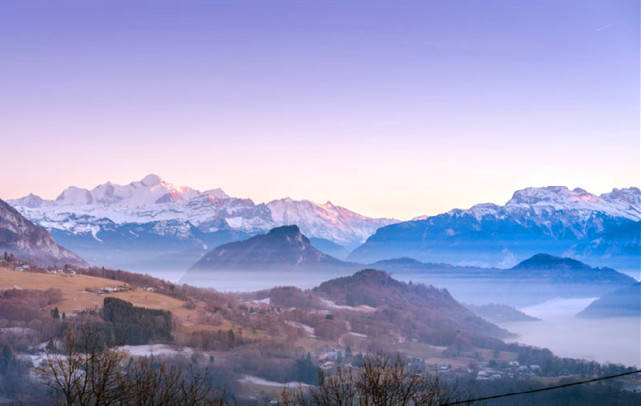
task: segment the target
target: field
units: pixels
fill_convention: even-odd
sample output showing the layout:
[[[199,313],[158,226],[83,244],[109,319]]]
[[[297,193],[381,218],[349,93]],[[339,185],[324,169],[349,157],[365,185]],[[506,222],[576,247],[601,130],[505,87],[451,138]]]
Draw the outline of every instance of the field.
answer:
[[[50,288],[61,289],[63,296],[63,300],[57,306],[61,312],[71,313],[86,309],[101,308],[105,297],[116,297],[130,302],[135,305],[150,308],[168,310],[173,312],[183,307],[184,302],[167,296],[139,289],[132,289],[128,284],[116,281],[89,276],[58,273],[54,274],[27,272],[17,272],[4,268],[0,268],[0,289],[11,289],[15,288],[41,290],[45,290]],[[123,289],[123,291],[108,293],[100,293],[107,288]]]
[[[19,272],[0,266],[0,290],[7,289],[21,289],[44,290],[52,288],[62,291],[62,300],[54,305],[61,311],[69,315],[85,310],[100,309],[103,305],[104,298],[113,297],[128,301],[136,306],[170,311],[177,322],[177,331],[179,335],[192,333],[196,331],[221,331],[236,330],[241,327],[236,323],[220,317],[214,325],[206,320],[203,302],[195,302],[193,308],[186,308],[185,301],[119,281],[80,274],[54,273],[41,273],[25,271]],[[244,329],[244,338],[255,339],[263,335],[260,329]],[[112,289],[118,291],[108,292]]]

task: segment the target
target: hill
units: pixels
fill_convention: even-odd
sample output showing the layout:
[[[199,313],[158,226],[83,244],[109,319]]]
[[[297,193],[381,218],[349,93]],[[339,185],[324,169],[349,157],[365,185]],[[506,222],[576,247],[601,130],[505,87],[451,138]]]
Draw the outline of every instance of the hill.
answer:
[[[455,297],[468,303],[483,304],[499,302],[515,306],[520,306],[538,303],[557,297],[573,298],[580,297],[599,297],[609,292],[629,285],[635,282],[633,278],[607,267],[592,267],[577,260],[544,254],[537,254],[508,269],[475,267],[433,263],[425,263],[409,258],[403,258],[380,261],[368,266],[390,272],[397,278],[434,284],[448,289]]]
[[[462,334],[467,336],[471,339],[483,337],[505,338],[509,333],[477,316],[454,299],[447,290],[421,284],[409,284],[394,279],[388,274],[379,270],[365,269],[351,276],[334,279],[323,283],[313,290],[316,293],[338,305],[354,307],[361,306],[368,306],[375,309],[380,318],[394,324],[409,337],[434,342],[436,336],[443,336]]]
[[[558,257],[547,254],[537,254],[511,268],[512,273],[510,276],[526,279],[543,279],[551,283],[600,283],[612,285],[623,285],[633,283],[634,279],[613,269],[605,267],[592,267],[586,264],[571,258]]]
[[[19,258],[32,261],[38,264],[47,266],[52,265],[59,266],[67,264],[74,265],[83,266],[87,265],[85,261],[70,251],[58,245],[51,236],[45,229],[34,224],[25,218],[16,210],[0,199],[0,252],[6,252],[14,255]]]
[[[292,270],[315,269],[319,270],[326,269],[347,268],[354,265],[342,261],[323,253],[315,248],[307,237],[302,234],[296,225],[274,228],[266,234],[254,236],[246,240],[225,244],[216,248],[208,253],[192,266],[191,270]]]
[[[422,216],[413,220],[381,227],[366,242],[351,253],[347,259],[358,262],[371,262],[383,259],[409,257],[424,261],[488,267],[508,267],[539,252],[572,257],[595,264],[633,268],[641,260],[639,236],[641,232],[641,192],[638,188],[616,189],[598,196],[579,188],[571,190],[560,185],[541,188],[528,188],[516,191],[511,199],[503,206],[489,203],[479,204],[465,210],[457,209],[433,216]]]
[[[477,315],[493,323],[519,322],[524,321],[540,321],[540,319],[528,315],[510,306],[501,304],[490,303],[485,305],[466,305],[469,309]]]
[[[577,315],[578,317],[587,318],[633,317],[641,317],[641,282],[636,283],[609,293],[601,297],[592,303]]]

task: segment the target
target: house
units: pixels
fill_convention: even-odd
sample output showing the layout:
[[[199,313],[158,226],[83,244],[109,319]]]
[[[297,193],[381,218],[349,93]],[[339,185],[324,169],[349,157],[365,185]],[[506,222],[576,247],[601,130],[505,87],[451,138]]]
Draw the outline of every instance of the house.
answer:
[[[320,365],[320,368],[325,370],[333,368],[336,364],[332,361],[327,361]]]

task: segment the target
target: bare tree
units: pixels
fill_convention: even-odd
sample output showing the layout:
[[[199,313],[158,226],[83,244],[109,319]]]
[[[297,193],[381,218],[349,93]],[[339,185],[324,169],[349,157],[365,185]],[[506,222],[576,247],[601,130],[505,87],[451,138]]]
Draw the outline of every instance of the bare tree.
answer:
[[[45,377],[45,382],[57,396],[62,397],[66,405],[98,405],[107,406],[119,403],[122,399],[123,393],[127,393],[127,381],[121,373],[121,366],[126,356],[121,352],[102,347],[96,334],[90,328],[82,328],[79,332],[69,330],[64,338],[62,351],[58,353],[55,349],[55,345],[50,345],[47,352],[47,358],[45,364],[38,369],[39,373]]]
[[[284,406],[302,406],[306,405],[323,406],[411,406],[419,405],[432,406],[443,404],[449,400],[447,392],[436,377],[432,377],[411,367],[398,355],[395,358],[382,354],[365,357],[362,365],[357,368],[338,368],[331,374],[322,374],[318,387],[287,389],[283,390],[279,402]]]
[[[178,366],[156,361],[152,358],[142,358],[128,366],[127,373],[130,383],[128,404],[138,406],[187,405],[224,405],[223,396],[219,396],[209,383],[207,372],[202,373],[194,372],[190,369],[190,374],[186,375]]]
[[[67,331],[61,352],[56,352],[54,344],[48,349],[46,362],[38,370],[45,382],[52,390],[55,402],[72,406],[106,406],[117,405],[150,406],[172,405],[179,406],[212,405],[224,405],[224,398],[218,394],[210,384],[207,371],[198,372],[189,367],[187,375],[178,365],[170,365],[166,362],[143,357],[126,363],[126,353],[102,346],[98,335],[92,330],[84,328],[79,331]]]

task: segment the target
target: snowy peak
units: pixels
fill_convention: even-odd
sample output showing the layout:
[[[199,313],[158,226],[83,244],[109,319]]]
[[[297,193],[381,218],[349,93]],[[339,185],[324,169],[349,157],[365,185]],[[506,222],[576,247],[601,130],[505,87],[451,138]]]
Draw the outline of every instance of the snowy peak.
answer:
[[[638,188],[615,189],[611,192],[600,196],[592,194],[581,188],[569,189],[563,186],[549,186],[540,188],[527,188],[515,192],[511,200],[506,203],[505,208],[509,209],[513,207],[547,208],[555,210],[575,210],[601,213],[616,217],[622,217],[637,220],[641,219],[641,194]]]
[[[64,190],[56,199],[56,203],[63,205],[85,205],[92,204],[94,200],[93,196],[89,190],[71,186]]]
[[[205,232],[216,232],[224,229],[253,234],[267,231],[277,226],[297,224],[306,235],[331,241],[347,248],[352,248],[360,244],[379,227],[395,222],[394,220],[369,218],[329,202],[318,204],[306,200],[298,201],[288,198],[273,201],[267,204],[256,204],[250,199],[242,199],[229,196],[220,187],[201,192],[189,187],[173,185],[153,173],[139,180],[123,185],[106,182],[90,190],[71,186],[64,190],[55,201],[42,200],[32,195],[10,201],[21,213],[31,220],[46,228],[62,230],[74,234],[83,233],[90,228],[95,236],[99,232],[105,219],[117,225],[130,224],[141,224],[158,221],[176,221],[187,222]]]
[[[379,227],[390,224],[397,221],[388,219],[372,219],[331,203],[319,204],[306,200],[296,201],[288,198],[268,202],[267,206],[270,210],[273,221],[277,224],[297,224],[304,234],[333,241],[346,246],[363,241]]]
[[[601,213],[616,217],[621,217],[636,220],[641,220],[641,191],[635,187],[619,189],[615,188],[611,192],[600,195],[595,195],[581,188],[570,189],[564,186],[549,186],[545,187],[530,187],[516,191],[508,202],[503,206],[490,203],[477,204],[467,209],[451,209],[447,214],[455,216],[470,215],[480,220],[487,215],[503,215],[532,210],[537,213],[546,212],[550,213],[555,211],[580,212],[587,216],[591,213]],[[427,215],[422,215],[411,219],[415,221],[426,220],[433,216]]]
[[[73,186],[66,189],[54,200],[57,205],[72,206],[81,206],[94,205],[105,206],[116,205],[120,207],[137,207],[154,204],[166,203],[181,200],[188,200],[200,194],[197,190],[182,186],[176,186],[161,179],[158,175],[152,174],[145,176],[142,180],[132,182],[127,185],[120,185],[109,182],[97,186],[90,190]],[[215,194],[220,197],[226,196],[222,190],[216,189]],[[21,201],[23,198],[16,201]]]
[[[507,202],[507,205],[518,205],[522,204],[529,205],[540,204],[542,203],[547,204],[564,203],[575,199],[578,200],[589,200],[597,197],[588,193],[584,189],[577,188],[571,191],[566,186],[550,186],[538,188],[531,187],[516,191],[511,200]]]
[[[31,193],[30,194],[19,199],[14,200],[18,205],[23,206],[29,208],[38,208],[43,206],[46,202],[46,201],[38,196]]]
[[[158,175],[152,174],[150,174],[146,176],[140,181],[143,185],[150,187],[156,186],[161,184],[162,180]]]
[[[630,210],[634,210],[638,211],[641,207],[641,189],[634,187],[619,189],[615,188],[609,193],[603,193],[600,197],[607,202],[621,206],[626,208]]]
[[[528,188],[516,191],[506,205],[480,204],[464,210],[458,209],[432,216],[423,216],[407,222],[380,228],[347,258],[354,260],[371,262],[382,259],[405,256],[436,262],[474,265],[508,267],[524,257],[534,255],[536,251],[589,260],[599,264],[616,264],[620,266],[638,266],[639,250],[639,228],[641,224],[641,194],[638,188],[617,189],[599,196],[580,188],[570,189],[563,186],[550,186],[539,188]]]
[[[215,188],[217,189],[212,189],[202,192],[202,194],[208,196],[209,198],[220,199],[227,199],[231,197],[220,188]]]

